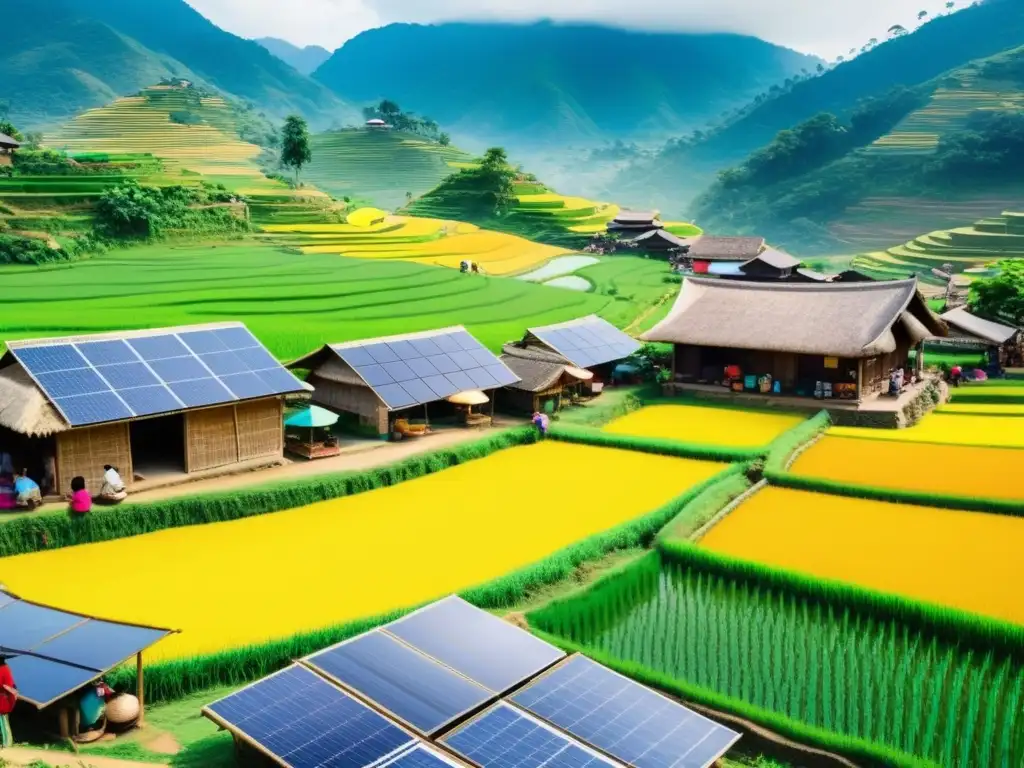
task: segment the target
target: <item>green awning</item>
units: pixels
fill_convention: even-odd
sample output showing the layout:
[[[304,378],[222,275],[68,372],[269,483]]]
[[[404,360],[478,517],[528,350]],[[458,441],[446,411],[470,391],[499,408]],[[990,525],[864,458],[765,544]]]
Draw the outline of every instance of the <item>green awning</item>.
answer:
[[[338,415],[330,411],[315,405],[311,405],[286,417],[284,422],[286,427],[307,428],[324,428],[335,425],[339,419]]]

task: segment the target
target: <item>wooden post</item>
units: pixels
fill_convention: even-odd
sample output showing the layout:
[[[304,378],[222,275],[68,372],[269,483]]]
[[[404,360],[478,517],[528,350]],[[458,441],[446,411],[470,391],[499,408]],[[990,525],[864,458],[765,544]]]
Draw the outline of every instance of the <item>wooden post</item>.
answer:
[[[143,653],[140,651],[137,655],[137,697],[139,704],[139,714],[137,724],[139,726],[143,725],[144,719],[144,708],[145,704],[144,691]]]
[[[190,434],[189,426],[190,414],[187,412],[183,414],[182,424],[183,423],[185,454],[185,470],[186,474],[191,472],[192,459],[191,455]]]
[[[676,375],[677,366],[676,361],[678,350],[678,345],[674,344],[672,345],[671,364],[671,375],[669,391],[670,396],[676,394],[675,384],[676,382]]]
[[[428,404],[424,403],[424,412],[425,424],[429,430],[429,419]]]
[[[863,377],[864,359],[858,359],[857,376],[857,402],[863,402]]]
[[[237,409],[237,404],[232,406],[233,410],[233,417],[235,437],[236,447],[236,463],[241,461],[242,454],[240,433],[239,426],[239,419]]]
[[[59,724],[60,736],[65,739],[70,738],[70,728],[69,723],[68,708],[62,704],[59,710]]]

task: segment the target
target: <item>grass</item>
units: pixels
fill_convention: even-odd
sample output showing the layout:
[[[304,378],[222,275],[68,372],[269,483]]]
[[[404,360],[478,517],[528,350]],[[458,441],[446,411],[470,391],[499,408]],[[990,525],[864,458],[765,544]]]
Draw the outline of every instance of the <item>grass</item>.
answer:
[[[721,472],[722,465],[551,442],[511,448],[439,473],[385,488],[283,512],[210,525],[175,528],[135,537],[8,558],[1,562],[5,585],[43,602],[140,623],[180,628],[182,633],[165,639],[148,654],[153,661],[180,659],[270,642],[406,608],[487,582],[541,560],[575,542],[631,521]],[[97,561],[132,563],[133,578],[116,590],[85,594],[64,576]],[[540,498],[535,483],[522,481],[538,467],[547,467],[559,483],[545,487]],[[260,606],[274,605],[272,622],[254,620],[265,612],[252,601],[256,589]],[[649,477],[641,487],[624,480],[641,475]],[[372,589],[364,585],[370,573]]]
[[[657,455],[693,458],[710,461],[737,462],[749,461],[763,456],[766,451],[755,448],[749,448],[709,445],[662,438],[615,434],[606,431],[568,425],[554,425],[549,431],[550,439],[562,442],[635,451]]]
[[[1023,574],[1018,553],[1024,544],[1024,518],[897,504],[770,487],[752,496],[702,538],[700,546],[710,552],[851,584],[1024,625],[1024,607],[1016,588]]]
[[[776,438],[806,420],[803,416],[740,409],[694,405],[653,405],[634,412],[604,427],[606,433],[694,443],[711,446],[725,446],[734,448],[764,449]]]
[[[325,343],[464,324],[492,350],[522,335],[527,326],[553,324],[595,312],[622,328],[644,311],[644,294],[633,300],[553,289],[524,282],[473,275],[391,260],[381,262],[328,255],[300,256],[278,248],[241,243],[219,245],[156,245],[112,252],[90,260],[40,268],[0,267],[0,280],[6,291],[5,305],[10,311],[4,325],[4,340],[241,319],[280,359],[294,359]]]
[[[652,554],[581,591],[529,615],[532,624],[567,641],[661,685],[710,693],[730,710],[750,708],[757,722],[770,722],[807,743],[848,751],[851,746],[871,763],[885,755],[884,765],[908,764],[910,755],[955,768],[1018,763],[1024,756],[1024,739],[1019,729],[1021,696],[1024,691],[1024,657],[1015,652],[949,641],[922,628],[912,628],[897,619],[872,615],[849,606],[723,574],[706,572],[688,562]]]

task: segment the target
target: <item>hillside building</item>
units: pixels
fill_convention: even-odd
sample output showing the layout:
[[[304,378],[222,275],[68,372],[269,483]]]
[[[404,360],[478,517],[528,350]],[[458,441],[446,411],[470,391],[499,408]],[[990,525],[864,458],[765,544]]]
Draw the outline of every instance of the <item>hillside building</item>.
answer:
[[[66,493],[73,477],[82,476],[93,495],[100,491],[105,463],[116,466],[130,491],[177,482],[197,473],[213,474],[275,463],[283,457],[283,400],[287,395],[305,394],[308,388],[284,368],[241,323],[224,323],[163,329],[8,342],[8,351],[0,360],[0,451],[11,453],[16,469],[26,468],[36,482],[50,477],[44,492]]]
[[[928,308],[914,280],[845,284],[822,283],[756,282],[688,277],[668,317],[641,337],[646,341],[673,343],[671,389],[696,391],[725,384],[734,391],[861,401],[888,390],[890,370],[902,367],[920,375],[924,340],[948,334],[946,324]],[[917,350],[916,363],[910,364],[910,350]]]
[[[674,252],[682,254],[687,252],[689,248],[689,242],[663,229],[654,229],[626,241],[626,243],[644,251],[658,253],[665,253]]]
[[[503,353],[499,359],[521,380],[506,387],[501,397],[503,410],[524,415],[540,412],[552,413],[561,409],[564,400],[582,392],[583,385],[591,381],[594,376],[592,372],[572,366],[564,357],[553,351],[537,346],[522,347],[514,343],[503,345]]]
[[[702,235],[691,243],[688,255],[694,262],[696,272],[707,272],[706,268],[700,269],[697,265],[720,261],[739,262],[749,262],[759,256],[766,250],[765,238],[757,237],[729,237],[706,235]]]
[[[611,232],[622,232],[636,234],[640,234],[654,230],[663,229],[664,225],[658,218],[658,214],[654,212],[624,211],[619,212],[613,220],[607,224],[607,230]]]
[[[12,158],[15,151],[20,148],[21,144],[12,137],[5,134],[0,133],[0,165],[4,165],[8,166],[12,164]]]
[[[782,281],[799,283],[824,282],[829,279],[826,275],[806,268],[800,260],[790,255],[767,246],[759,255],[746,262],[740,263],[725,261],[713,263],[709,266],[708,274],[714,274],[726,279],[734,279],[759,282],[765,281],[774,282]]]
[[[950,327],[949,342],[954,344],[976,346],[987,351],[988,363],[991,368],[1000,369],[1021,366],[1024,352],[1024,332],[1014,327],[982,318],[970,313],[966,308],[960,307],[944,313],[941,318]]]

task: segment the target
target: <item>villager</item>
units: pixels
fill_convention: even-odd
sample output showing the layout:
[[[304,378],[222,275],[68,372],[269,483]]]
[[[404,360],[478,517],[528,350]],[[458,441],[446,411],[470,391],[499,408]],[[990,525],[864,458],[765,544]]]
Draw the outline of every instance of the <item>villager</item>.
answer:
[[[534,412],[532,419],[532,422],[537,429],[542,438],[546,436],[549,424],[548,416],[539,412]]]
[[[116,467],[109,465],[104,465],[104,481],[100,493],[101,498],[106,501],[116,502],[124,499],[127,495],[125,487]]]
[[[101,680],[85,688],[79,700],[80,728],[85,731],[94,730],[104,716],[105,710],[105,702],[114,692]]]
[[[959,387],[963,374],[962,369],[960,365],[954,365],[951,369],[950,373],[950,377],[954,387]]]
[[[18,699],[17,688],[11,670],[7,664],[8,656],[0,654],[0,748],[13,747],[13,737],[10,726],[9,715],[13,710]]]
[[[44,476],[41,485],[47,495],[57,494],[58,490],[57,488],[56,467],[56,457],[51,454],[45,460]]]
[[[69,510],[76,515],[82,515],[90,512],[92,507],[92,499],[86,487],[85,477],[77,476],[71,480],[71,493],[68,497],[70,504]]]
[[[7,473],[0,473],[0,511],[9,511],[16,508],[16,493],[12,475]]]
[[[39,485],[32,480],[27,474],[27,470],[23,469],[21,473],[16,475],[14,482],[16,501],[17,506],[33,510],[37,507],[42,505],[42,498]]]

